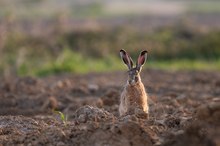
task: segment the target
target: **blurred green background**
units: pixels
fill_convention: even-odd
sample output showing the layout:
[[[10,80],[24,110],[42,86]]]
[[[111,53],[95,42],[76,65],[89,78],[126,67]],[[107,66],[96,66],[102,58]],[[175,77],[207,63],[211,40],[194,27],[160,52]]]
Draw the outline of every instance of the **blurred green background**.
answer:
[[[220,1],[206,1],[196,0],[192,1],[176,0],[139,0],[135,1],[119,0],[108,1],[86,0],[0,0],[0,76],[7,76],[16,75],[23,76],[27,75],[38,76],[43,76],[53,74],[69,72],[76,73],[82,73],[106,71],[112,71],[126,69],[119,57],[119,50],[123,48],[129,52],[132,57],[136,58],[140,50],[145,49],[149,50],[148,61],[145,67],[169,70],[220,70]]]

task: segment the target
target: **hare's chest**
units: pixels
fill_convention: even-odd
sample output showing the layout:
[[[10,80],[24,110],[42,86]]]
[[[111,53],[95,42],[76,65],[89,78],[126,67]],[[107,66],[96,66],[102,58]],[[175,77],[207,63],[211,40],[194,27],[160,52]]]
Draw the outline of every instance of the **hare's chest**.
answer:
[[[129,104],[132,105],[142,105],[145,99],[146,94],[145,91],[141,90],[139,89],[141,88],[136,88],[132,87],[134,88],[128,88],[130,89],[126,91],[128,91],[127,94],[127,99]]]

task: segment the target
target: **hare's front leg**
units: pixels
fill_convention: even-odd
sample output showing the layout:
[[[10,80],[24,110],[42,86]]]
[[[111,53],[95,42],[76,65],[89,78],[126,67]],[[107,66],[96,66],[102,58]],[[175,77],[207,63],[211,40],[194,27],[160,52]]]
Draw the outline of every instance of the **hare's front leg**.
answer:
[[[126,114],[127,110],[126,106],[125,103],[126,105],[125,100],[125,96],[121,96],[120,100],[119,111],[120,116],[122,116]]]

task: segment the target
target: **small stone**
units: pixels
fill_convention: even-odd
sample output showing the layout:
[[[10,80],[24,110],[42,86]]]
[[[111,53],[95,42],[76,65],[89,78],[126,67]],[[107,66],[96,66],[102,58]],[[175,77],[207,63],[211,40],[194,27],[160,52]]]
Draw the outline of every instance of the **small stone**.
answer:
[[[99,88],[99,86],[95,84],[90,84],[89,83],[88,88],[90,92],[94,92],[98,90]]]

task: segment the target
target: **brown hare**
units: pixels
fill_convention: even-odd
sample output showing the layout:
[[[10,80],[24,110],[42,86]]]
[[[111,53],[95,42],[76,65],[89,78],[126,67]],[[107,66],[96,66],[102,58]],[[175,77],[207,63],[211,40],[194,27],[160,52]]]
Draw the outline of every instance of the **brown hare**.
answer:
[[[141,52],[137,60],[136,65],[137,66],[133,67],[133,62],[131,58],[125,50],[120,50],[120,55],[123,61],[127,66],[129,70],[128,71],[128,80],[125,86],[121,95],[119,110],[120,117],[121,116],[129,114],[136,114],[137,109],[138,110],[140,111],[140,110],[148,115],[148,108],[149,110],[147,98],[148,99],[145,89],[145,88],[141,80],[140,74],[142,67],[144,64],[146,60],[147,56],[147,51],[145,50]]]

